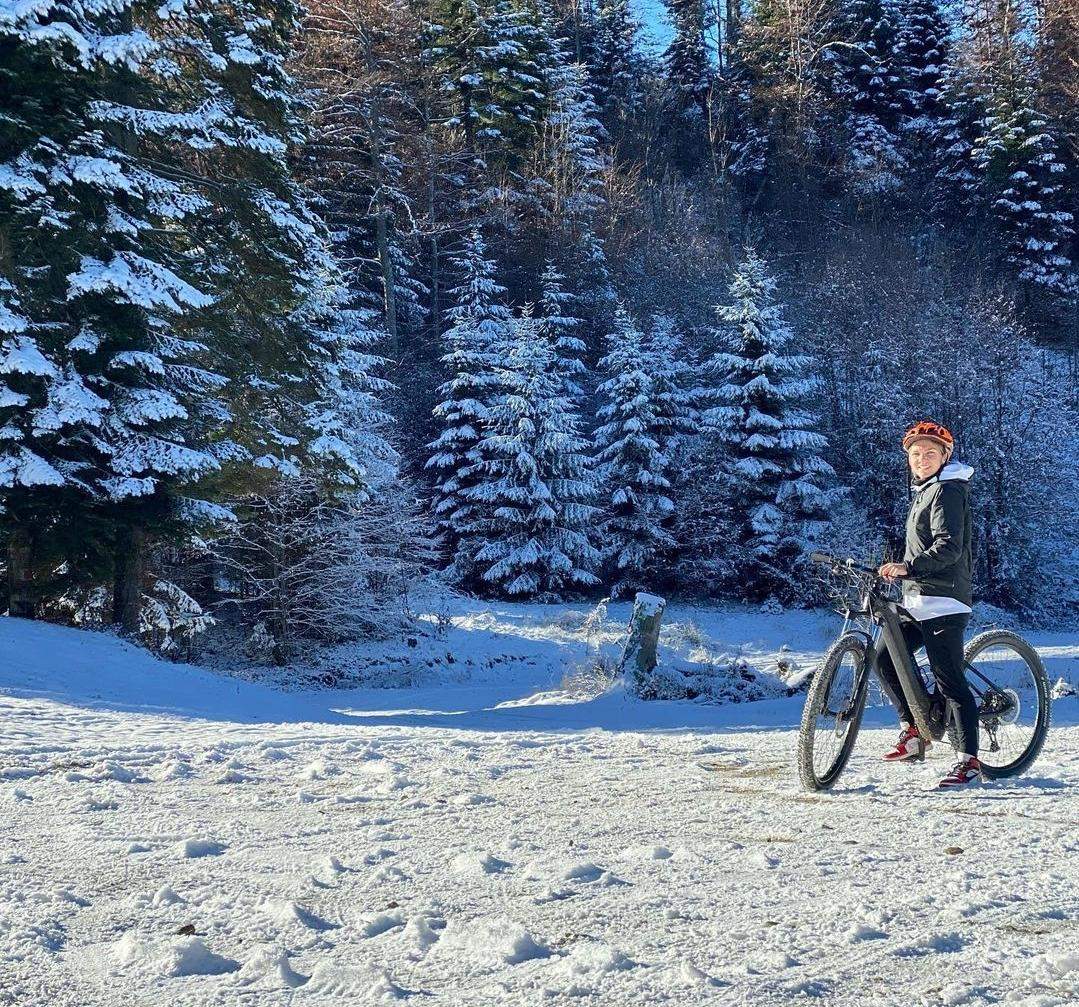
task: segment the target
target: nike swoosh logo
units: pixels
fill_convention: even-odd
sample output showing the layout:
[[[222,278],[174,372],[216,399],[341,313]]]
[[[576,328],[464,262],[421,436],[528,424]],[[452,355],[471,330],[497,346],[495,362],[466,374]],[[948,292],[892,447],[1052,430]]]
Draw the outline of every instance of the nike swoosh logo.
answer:
[[[931,635],[939,635],[945,631],[944,629],[940,629],[942,630],[933,631]]]

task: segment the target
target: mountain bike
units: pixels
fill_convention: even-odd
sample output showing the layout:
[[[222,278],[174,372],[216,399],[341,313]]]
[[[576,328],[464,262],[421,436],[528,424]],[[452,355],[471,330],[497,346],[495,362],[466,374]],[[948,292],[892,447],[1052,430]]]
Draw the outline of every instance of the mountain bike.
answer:
[[[841,585],[843,628],[826,655],[809,688],[801,723],[798,751],[799,774],[805,789],[816,791],[831,788],[850,759],[862,721],[870,677],[876,673],[878,656],[887,648],[920,734],[938,741],[947,735],[954,748],[956,736],[951,710],[936,689],[928,661],[912,662],[900,628],[901,604],[885,595],[885,583],[875,568],[851,559],[813,552],[810,559],[828,568]],[[964,648],[965,673],[979,705],[982,774],[989,779],[1011,777],[1028,770],[1042,749],[1051,721],[1050,687],[1044,665],[1034,648],[1014,632],[992,628],[973,637]]]

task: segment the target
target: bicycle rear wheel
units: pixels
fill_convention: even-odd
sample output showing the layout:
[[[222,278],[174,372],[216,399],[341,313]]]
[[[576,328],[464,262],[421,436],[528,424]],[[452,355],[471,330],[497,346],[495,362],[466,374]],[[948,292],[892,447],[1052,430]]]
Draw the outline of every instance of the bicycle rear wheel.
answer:
[[[1032,646],[1015,633],[1002,630],[990,630],[976,636],[965,647],[966,676],[979,701],[980,759],[986,778],[1003,778],[1021,774],[1035,761],[1045,741],[1051,720],[1051,693],[1047,674],[1039,656]]]
[[[838,638],[827,653],[808,691],[799,733],[798,762],[801,782],[807,790],[816,791],[830,788],[846,766],[855,743],[865,708],[868,680],[865,668],[865,641],[857,635],[847,634]]]

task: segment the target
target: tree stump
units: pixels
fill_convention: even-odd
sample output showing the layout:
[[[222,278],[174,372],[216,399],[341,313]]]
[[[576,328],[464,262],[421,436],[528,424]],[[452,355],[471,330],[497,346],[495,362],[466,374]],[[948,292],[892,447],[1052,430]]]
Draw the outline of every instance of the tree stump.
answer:
[[[632,690],[640,696],[649,692],[648,683],[658,662],[657,649],[661,622],[666,603],[664,598],[641,592],[636,595],[629,626],[628,636],[619,665],[618,671]]]
[[[36,603],[33,580],[33,543],[29,533],[17,526],[10,534],[8,545],[7,567],[9,598],[9,614],[14,617],[32,619],[36,617]]]

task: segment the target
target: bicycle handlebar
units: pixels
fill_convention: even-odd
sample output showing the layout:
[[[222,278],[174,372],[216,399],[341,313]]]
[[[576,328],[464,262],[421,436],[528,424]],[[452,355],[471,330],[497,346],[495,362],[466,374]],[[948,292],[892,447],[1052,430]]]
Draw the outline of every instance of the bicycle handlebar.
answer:
[[[877,575],[877,568],[868,565],[851,558],[841,558],[818,552],[812,552],[809,557],[811,561],[835,568],[843,567],[858,572]]]

